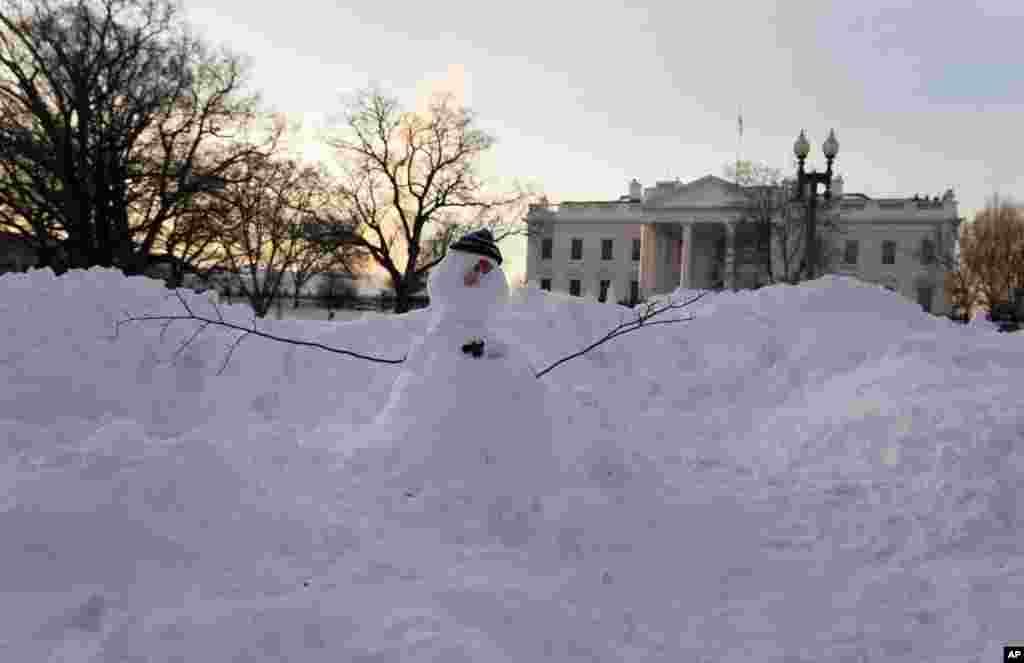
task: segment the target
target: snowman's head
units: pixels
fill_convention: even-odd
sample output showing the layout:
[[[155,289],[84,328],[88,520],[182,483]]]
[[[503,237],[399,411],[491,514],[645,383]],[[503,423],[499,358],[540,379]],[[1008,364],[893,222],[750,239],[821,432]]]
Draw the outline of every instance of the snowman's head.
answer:
[[[494,311],[507,301],[509,290],[507,280],[499,262],[490,256],[462,250],[453,247],[442,261],[431,271],[427,285],[432,309],[436,309],[442,316],[456,318],[468,322],[483,322],[490,318]]]

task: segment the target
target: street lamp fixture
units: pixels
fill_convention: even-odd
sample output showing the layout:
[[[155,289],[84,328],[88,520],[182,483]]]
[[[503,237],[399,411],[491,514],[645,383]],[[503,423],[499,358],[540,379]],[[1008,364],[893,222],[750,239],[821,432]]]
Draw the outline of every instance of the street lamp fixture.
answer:
[[[794,153],[799,160],[804,160],[807,156],[810,150],[810,146],[803,129],[800,133],[794,144]]]
[[[823,153],[830,162],[838,154],[839,148],[839,144],[835,136],[834,128],[832,129],[823,145]]]
[[[839,151],[839,144],[833,128],[822,146],[827,163],[826,172],[805,171],[805,161],[810,151],[810,145],[803,129],[794,143],[793,150],[798,162],[796,191],[794,197],[794,201],[807,201],[807,242],[805,266],[805,273],[808,279],[815,278],[819,260],[816,221],[818,185],[823,184],[825,188],[824,197],[826,204],[831,200],[831,191],[833,172],[833,162]]]

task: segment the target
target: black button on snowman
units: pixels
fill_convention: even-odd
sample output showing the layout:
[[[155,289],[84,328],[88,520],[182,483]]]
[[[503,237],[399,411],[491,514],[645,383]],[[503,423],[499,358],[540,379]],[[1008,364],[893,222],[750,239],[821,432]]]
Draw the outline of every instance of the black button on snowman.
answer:
[[[470,354],[475,358],[479,358],[483,355],[485,343],[483,339],[477,338],[473,338],[463,345],[461,349],[464,354]]]

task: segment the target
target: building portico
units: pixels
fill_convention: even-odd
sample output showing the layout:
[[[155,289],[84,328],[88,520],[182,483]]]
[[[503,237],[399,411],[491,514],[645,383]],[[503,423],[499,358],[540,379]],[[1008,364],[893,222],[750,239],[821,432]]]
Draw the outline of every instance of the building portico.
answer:
[[[644,224],[641,236],[640,283],[642,292],[649,295],[670,292],[676,288],[696,289],[733,288],[735,284],[732,275],[734,270],[736,226],[734,222],[692,221],[678,221]]]

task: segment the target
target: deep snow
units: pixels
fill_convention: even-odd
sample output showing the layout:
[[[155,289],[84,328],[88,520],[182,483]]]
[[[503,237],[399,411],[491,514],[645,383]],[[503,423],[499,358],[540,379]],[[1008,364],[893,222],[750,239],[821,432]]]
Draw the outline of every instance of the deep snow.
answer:
[[[846,278],[826,277],[810,284],[710,295],[691,307],[697,320],[628,333],[544,376],[565,489],[547,513],[547,535],[524,547],[450,542],[428,527],[404,527],[391,506],[366,501],[347,448],[385,404],[400,368],[249,337],[239,345],[221,377],[216,375],[237,333],[210,326],[171,363],[167,362],[196,325],[136,322],[114,330],[126,313],[182,313],[181,305],[158,282],[99,268],[55,277],[47,270],[0,276],[0,323],[6,330],[0,368],[0,661],[577,661],[993,661],[1005,643],[1024,636],[1024,417],[1020,410],[1024,363],[1021,337],[934,318],[897,294]],[[500,313],[500,327],[538,368],[582,347],[632,314],[627,309],[527,289]],[[349,322],[260,321],[263,330],[388,358],[402,357],[430,319],[427,311]],[[466,412],[467,436],[484,434],[489,424]],[[247,307],[222,306],[226,319],[247,325]],[[188,295],[197,312],[214,315],[206,296]],[[520,433],[528,440],[533,421],[520,421]]]

